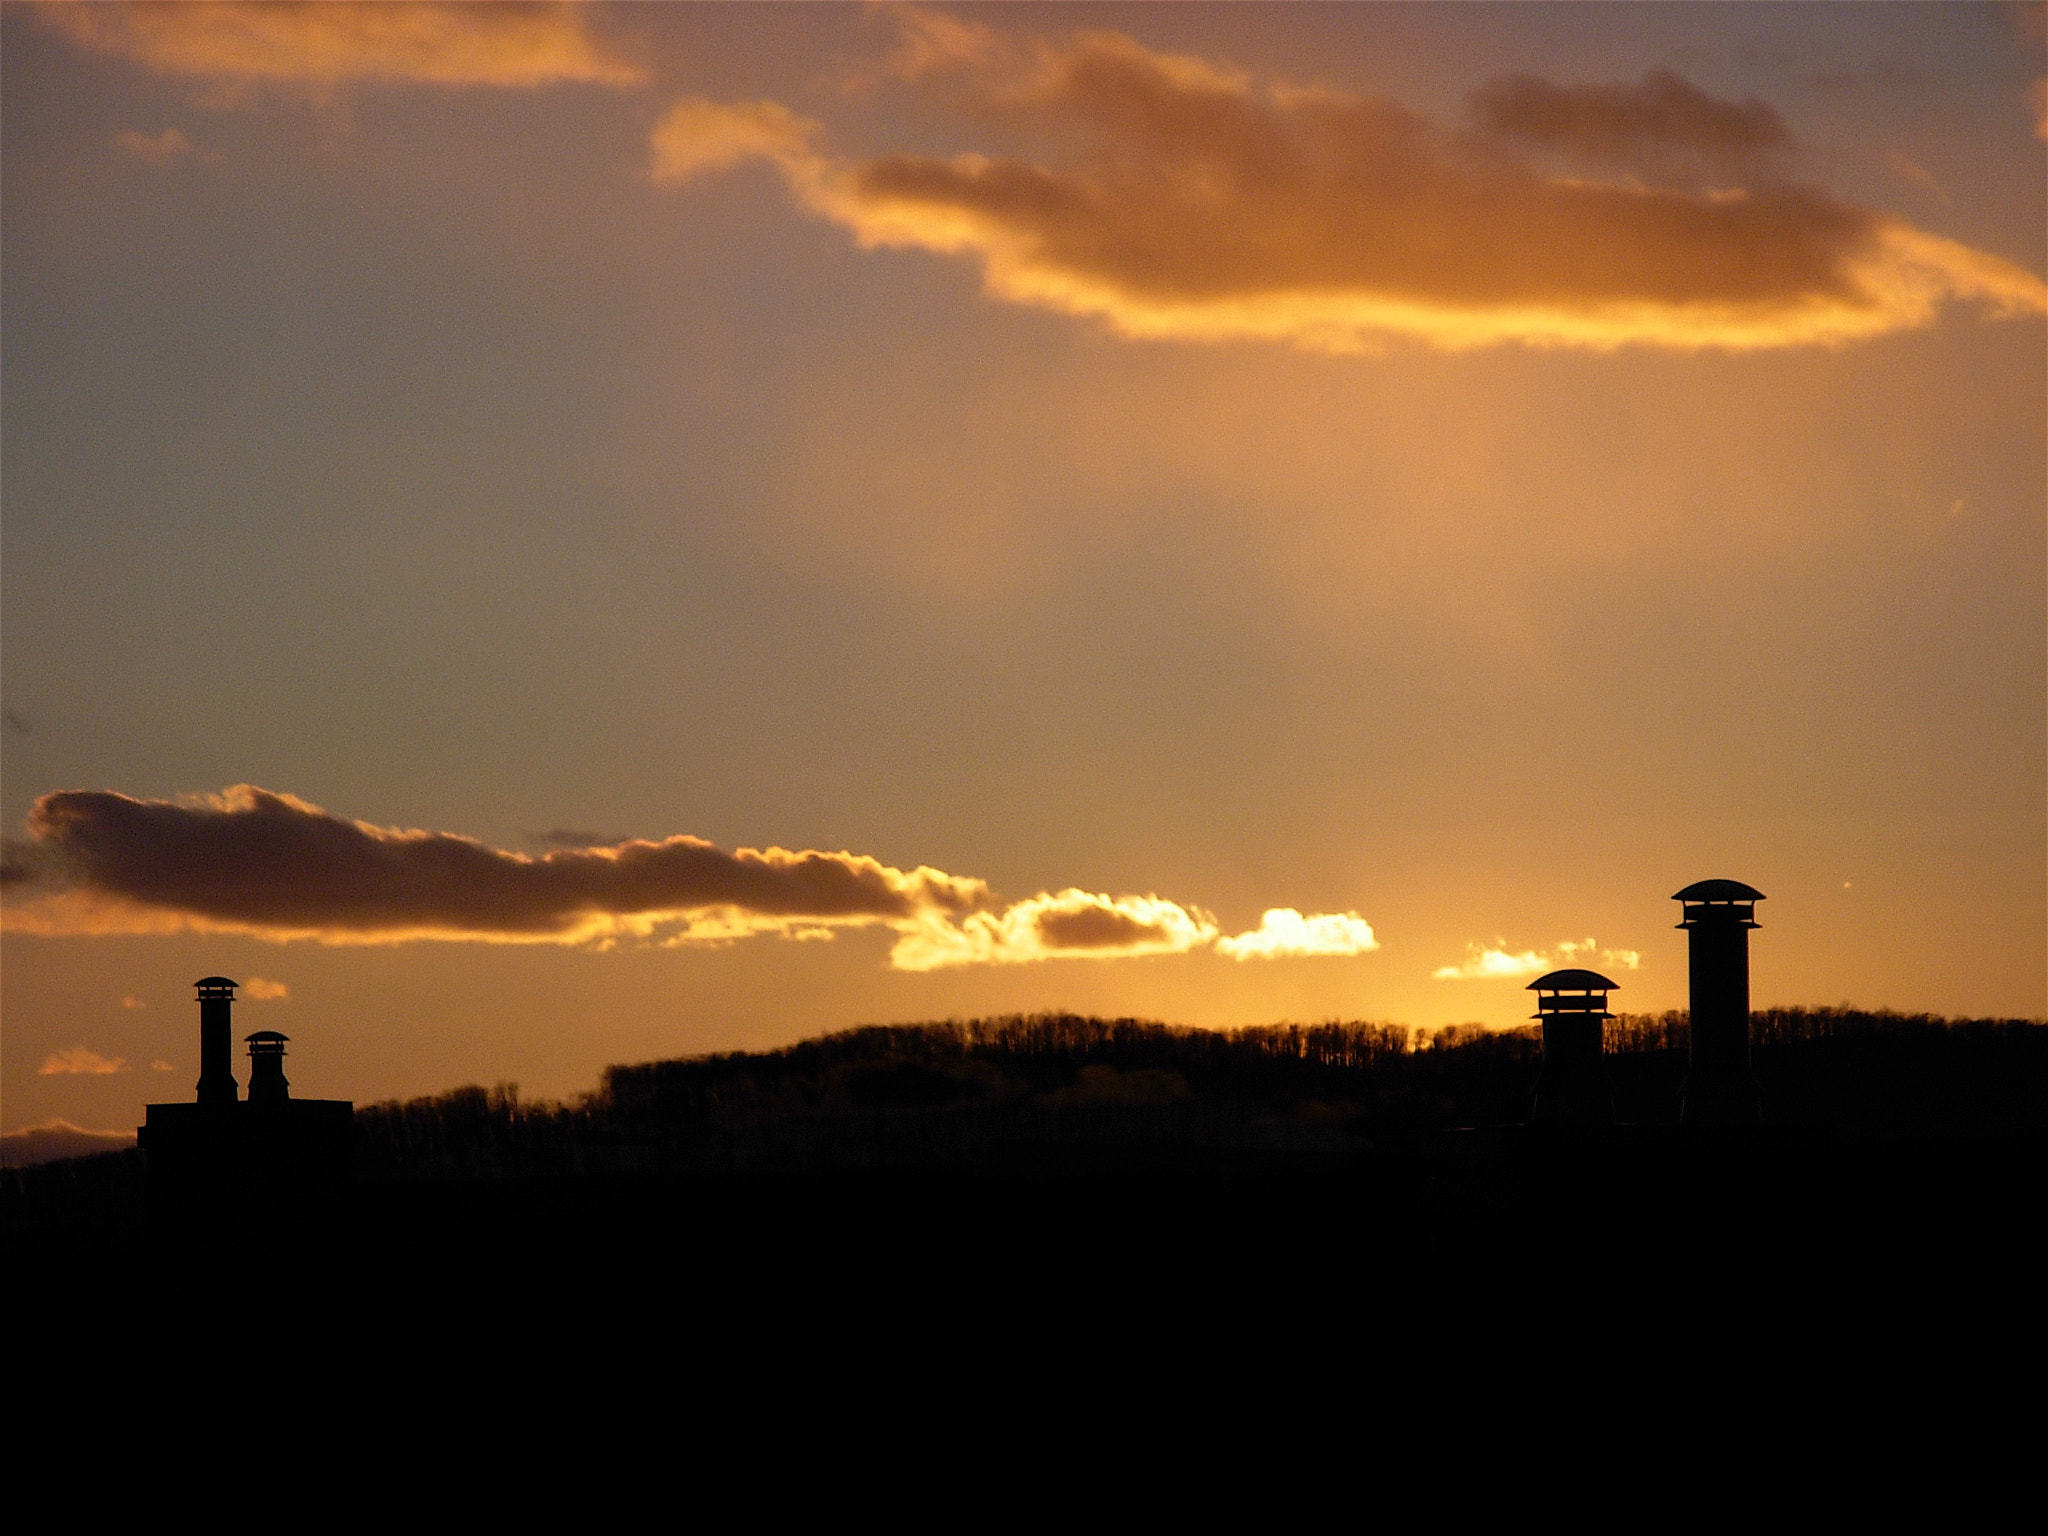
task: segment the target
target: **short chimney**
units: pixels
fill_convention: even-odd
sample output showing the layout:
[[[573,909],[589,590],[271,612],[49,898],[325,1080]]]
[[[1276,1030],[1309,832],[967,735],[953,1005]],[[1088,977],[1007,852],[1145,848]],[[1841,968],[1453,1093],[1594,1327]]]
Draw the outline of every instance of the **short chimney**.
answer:
[[[1710,879],[1687,886],[1673,897],[1684,905],[1680,927],[1690,933],[1690,1064],[1683,1090],[1681,1117],[1685,1123],[1700,1125],[1743,1125],[1762,1121],[1760,1094],[1751,1066],[1748,932],[1755,927],[1754,905],[1764,894],[1738,880]]]
[[[220,975],[200,979],[195,985],[200,1006],[201,1048],[201,1076],[196,1086],[198,1103],[212,1107],[232,1105],[238,1100],[238,1086],[232,1071],[232,1037],[231,1012],[237,982]]]
[[[1536,1083],[1532,1119],[1537,1125],[1604,1125],[1614,1123],[1612,1096],[1605,1076],[1603,1030],[1608,1017],[1607,993],[1618,988],[1615,982],[1587,969],[1565,969],[1539,977],[1527,988],[1538,993],[1536,1017],[1542,1028],[1542,1066]]]
[[[285,1103],[289,1098],[289,1084],[284,1074],[282,1064],[288,1037],[278,1031],[257,1031],[245,1037],[250,1059],[248,1103]]]

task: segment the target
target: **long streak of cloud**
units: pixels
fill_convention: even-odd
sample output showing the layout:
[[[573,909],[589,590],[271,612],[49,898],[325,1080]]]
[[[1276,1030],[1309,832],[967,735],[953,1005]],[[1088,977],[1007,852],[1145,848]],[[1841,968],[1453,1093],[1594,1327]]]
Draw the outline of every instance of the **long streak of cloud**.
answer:
[[[1154,895],[1107,895],[1071,888],[1001,905],[983,881],[924,867],[905,871],[847,851],[724,849],[690,836],[559,847],[538,856],[509,852],[455,834],[381,827],[338,817],[289,795],[241,785],[184,801],[141,800],[105,791],[64,791],[42,796],[28,818],[29,839],[8,845],[6,927],[48,935],[202,931],[337,944],[390,943],[425,939],[586,944],[638,938],[669,944],[716,944],[767,933],[799,941],[829,939],[846,927],[881,927],[897,933],[891,965],[909,971],[1066,958],[1113,959],[1186,953],[1210,947],[1236,958],[1361,954],[1378,946],[1358,914],[1309,914],[1272,908],[1258,930],[1225,939],[1210,913]],[[283,984],[263,983],[262,995],[289,996]]]
[[[978,261],[992,296],[1097,319],[1124,335],[1195,340],[1259,338],[1343,353],[1404,336],[1449,349],[1512,342],[1606,348],[1627,344],[1738,349],[1841,343],[1931,323],[1950,301],[1974,300],[1995,316],[2043,313],[2048,293],[2033,272],[1771,170],[1790,136],[1764,103],[1723,103],[1667,71],[1628,87],[1566,88],[1521,76],[1474,93],[1475,125],[1455,133],[1392,103],[1257,81],[1196,59],[1158,54],[1114,33],[1083,33],[1064,43],[1018,43],[984,27],[911,15],[896,71],[971,113],[1073,146],[1061,164],[975,153],[836,158],[820,149],[822,130],[773,103],[679,102],[652,134],[652,175],[677,183],[754,158],[775,164],[802,206],[848,229],[862,247],[916,248]],[[1547,175],[1523,155],[1526,145],[1595,165],[1608,175]],[[1731,185],[1700,181],[1702,166],[1746,177]]]
[[[234,83],[328,87],[360,81],[527,88],[568,82],[628,88],[645,82],[646,72],[608,51],[587,29],[588,13],[568,5],[418,4],[343,3],[320,4],[228,3],[49,5],[40,8],[45,19],[82,46],[128,58],[159,74],[189,76]]]

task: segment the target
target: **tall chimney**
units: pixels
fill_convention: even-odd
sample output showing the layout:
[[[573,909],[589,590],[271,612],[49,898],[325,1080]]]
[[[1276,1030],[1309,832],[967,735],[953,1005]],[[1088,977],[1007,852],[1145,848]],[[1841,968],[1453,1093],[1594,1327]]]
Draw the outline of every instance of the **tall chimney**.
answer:
[[[1680,927],[1690,935],[1690,1066],[1683,1090],[1681,1118],[1687,1124],[1754,1124],[1762,1121],[1760,1093],[1751,1067],[1748,932],[1755,927],[1754,902],[1765,898],[1761,892],[1736,880],[1702,880],[1683,889],[1673,897],[1684,905]]]
[[[231,1010],[237,983],[229,978],[214,976],[196,982],[201,1021],[201,1076],[196,1086],[199,1104],[207,1106],[233,1105],[238,1099],[238,1086],[232,1070],[232,1039]]]

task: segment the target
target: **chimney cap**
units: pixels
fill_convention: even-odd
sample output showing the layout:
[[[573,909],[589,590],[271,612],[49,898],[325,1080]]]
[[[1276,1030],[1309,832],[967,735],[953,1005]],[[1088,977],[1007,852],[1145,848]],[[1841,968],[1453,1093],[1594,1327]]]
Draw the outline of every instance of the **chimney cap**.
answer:
[[[232,979],[222,976],[209,976],[198,980],[194,985],[202,996],[211,993],[217,993],[224,990],[230,992],[237,988],[240,984]]]
[[[275,1030],[263,1030],[250,1033],[245,1038],[245,1043],[255,1044],[260,1043],[268,1044],[272,1043],[281,1044],[287,1042],[289,1037]]]
[[[1618,984],[1598,973],[1583,969],[1565,969],[1547,973],[1528,984],[1527,990],[1588,992],[1619,990]]]
[[[1763,893],[1740,881],[1724,879],[1709,879],[1693,883],[1677,892],[1672,899],[1684,902],[1702,903],[1713,902],[1750,902],[1766,899]]]

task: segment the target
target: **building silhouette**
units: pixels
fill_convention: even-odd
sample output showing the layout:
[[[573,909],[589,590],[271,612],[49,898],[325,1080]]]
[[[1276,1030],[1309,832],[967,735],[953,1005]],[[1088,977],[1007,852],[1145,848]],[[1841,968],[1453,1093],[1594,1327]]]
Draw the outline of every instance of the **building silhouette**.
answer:
[[[283,1069],[286,1035],[260,1030],[246,1037],[250,1061],[249,1093],[242,1099],[232,1068],[232,1007],[238,983],[219,975],[199,980],[201,1072],[194,1103],[149,1104],[137,1137],[147,1162],[150,1217],[153,1237],[217,1248],[295,1242],[330,1223],[347,1179],[355,1109],[350,1101],[292,1099]]]
[[[1688,1125],[1752,1125],[1761,1122],[1761,1097],[1751,1064],[1748,934],[1755,927],[1754,906],[1764,893],[1736,880],[1708,879],[1686,886],[1672,898],[1682,903],[1681,928],[1689,933],[1690,1027],[1690,1061],[1682,1093],[1681,1120]]]
[[[1607,996],[1618,984],[1598,973],[1583,969],[1562,969],[1537,978],[1527,988],[1538,993],[1536,1018],[1542,1029],[1542,1065],[1535,1085],[1532,1120],[1537,1125],[1606,1125],[1615,1122],[1613,1102],[1605,1071],[1604,1026],[1608,1018]]]

